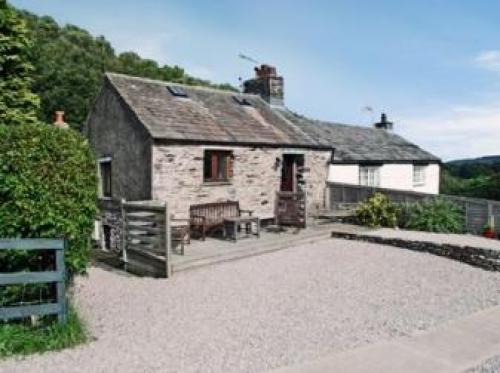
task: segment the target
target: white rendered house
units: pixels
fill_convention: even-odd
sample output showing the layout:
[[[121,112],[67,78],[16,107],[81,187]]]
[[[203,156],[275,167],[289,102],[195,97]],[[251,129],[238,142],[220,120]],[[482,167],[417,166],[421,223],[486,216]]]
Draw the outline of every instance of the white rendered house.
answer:
[[[355,126],[314,120],[286,111],[281,111],[287,118],[319,143],[328,144],[334,148],[334,155],[329,166],[328,181],[332,182],[379,187],[383,188],[412,191],[433,194],[439,194],[440,172],[440,159],[394,133],[392,123],[388,121],[386,115],[382,114],[381,120],[372,127]]]

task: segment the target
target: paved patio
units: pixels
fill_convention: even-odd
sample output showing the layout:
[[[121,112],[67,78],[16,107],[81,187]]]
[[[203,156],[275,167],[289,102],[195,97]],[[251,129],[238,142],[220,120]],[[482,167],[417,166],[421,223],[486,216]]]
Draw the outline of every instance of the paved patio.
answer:
[[[291,227],[284,227],[282,232],[263,228],[258,238],[254,235],[242,236],[236,241],[232,241],[221,238],[209,237],[204,241],[193,239],[189,245],[185,245],[184,255],[180,255],[180,246],[173,247],[171,259],[174,272],[234,260],[262,254],[307,243],[312,243],[317,240],[329,238],[332,228],[338,224],[329,223],[325,224],[313,224],[306,229],[299,229]]]

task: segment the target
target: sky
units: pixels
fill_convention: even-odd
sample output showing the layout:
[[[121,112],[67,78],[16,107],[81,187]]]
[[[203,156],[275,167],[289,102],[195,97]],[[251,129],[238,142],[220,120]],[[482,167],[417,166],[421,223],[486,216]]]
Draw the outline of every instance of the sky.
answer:
[[[179,65],[193,76],[238,85],[238,78],[248,79],[253,75],[253,64],[238,57],[242,53],[260,62],[275,65],[285,80],[285,103],[291,110],[318,119],[369,126],[384,110],[395,125],[395,132],[446,160],[500,154],[500,0],[419,0],[409,1],[387,0],[370,1],[236,0],[185,0],[181,1],[159,0],[128,1],[124,0],[11,0],[12,4],[41,15],[49,15],[61,24],[70,23],[84,28],[96,35],[104,35],[118,52],[133,50],[143,57],[157,60],[160,64]]]

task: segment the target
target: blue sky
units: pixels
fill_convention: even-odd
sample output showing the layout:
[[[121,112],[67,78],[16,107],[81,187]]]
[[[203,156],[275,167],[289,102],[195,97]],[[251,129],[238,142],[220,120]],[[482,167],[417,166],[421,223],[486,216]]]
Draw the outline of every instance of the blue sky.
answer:
[[[41,14],[50,15],[59,22],[76,24],[108,39],[118,52],[130,50],[163,63],[180,65],[193,75],[219,82],[238,84],[238,77],[248,78],[254,73],[252,64],[238,58],[239,53],[247,54],[261,62],[274,64],[285,79],[285,98],[287,106],[296,111],[319,119],[369,125],[375,115],[362,110],[366,106],[372,107],[377,114],[384,110],[395,123],[397,132],[446,160],[500,153],[500,27],[498,21],[500,2],[495,0],[399,1],[394,0],[364,1],[271,1],[267,0],[171,1],[166,0],[118,1],[13,0],[11,4]]]

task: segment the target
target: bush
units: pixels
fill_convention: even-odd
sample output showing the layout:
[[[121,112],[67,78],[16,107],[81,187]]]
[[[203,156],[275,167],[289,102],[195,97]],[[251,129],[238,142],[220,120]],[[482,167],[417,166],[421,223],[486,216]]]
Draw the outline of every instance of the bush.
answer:
[[[91,234],[97,209],[97,182],[95,161],[87,141],[79,134],[72,130],[64,130],[43,124],[11,126],[0,125],[0,237],[44,238],[65,237],[70,241],[66,257],[66,263],[70,275],[84,272],[89,260]],[[22,254],[8,253],[13,257],[7,262],[15,262],[14,257]]]
[[[395,227],[397,222],[397,206],[388,199],[388,197],[381,193],[375,193],[372,197],[360,204],[356,211],[357,222],[361,224],[372,227]]]
[[[452,202],[446,200],[441,198],[437,198],[430,200],[408,205],[406,212],[406,216],[402,219],[400,213],[400,226],[406,228],[414,230],[443,233],[463,233],[465,226],[464,215],[462,209]]]
[[[56,323],[45,320],[41,320],[40,326],[34,327],[23,324],[14,324],[0,323],[0,358],[8,357],[14,355],[23,355],[61,349],[74,346],[85,342],[88,338],[88,334],[84,325],[74,310],[70,307],[66,323]]]

